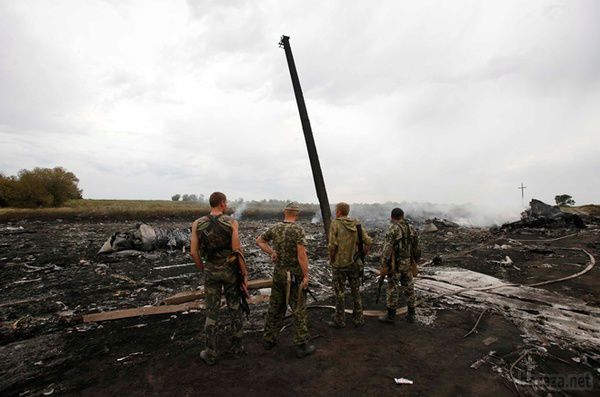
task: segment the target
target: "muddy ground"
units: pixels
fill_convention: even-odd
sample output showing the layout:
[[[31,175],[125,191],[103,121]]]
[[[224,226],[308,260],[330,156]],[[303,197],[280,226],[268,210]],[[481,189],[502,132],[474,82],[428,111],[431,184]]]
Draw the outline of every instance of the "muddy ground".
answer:
[[[207,367],[199,360],[204,316],[202,310],[94,323],[81,323],[80,314],[152,305],[179,291],[198,289],[203,277],[193,267],[187,250],[162,250],[131,256],[113,254],[100,256],[95,253],[112,232],[132,228],[136,222],[119,221],[99,223],[54,220],[0,224],[0,358],[0,395],[13,396],[59,395],[379,395],[548,395],[597,395],[600,387],[600,346],[561,343],[525,334],[518,320],[493,307],[482,315],[475,334],[465,337],[479,319],[483,308],[436,296],[416,285],[420,303],[416,325],[399,321],[393,326],[384,326],[371,317],[363,328],[329,329],[325,323],[332,313],[326,309],[310,309],[310,327],[318,353],[298,361],[291,350],[291,328],[284,328],[278,348],[264,352],[259,341],[267,304],[254,305],[246,327],[246,356],[236,360],[224,354],[217,366]],[[590,261],[584,252],[564,248],[582,247],[598,259],[600,252],[599,230],[593,226],[577,234],[569,230],[522,230],[510,233],[472,228],[450,228],[422,236],[424,257],[421,278],[443,267],[461,267],[516,284],[530,284],[580,272]],[[331,303],[330,274],[320,225],[302,223],[307,232],[313,287],[321,303]],[[600,270],[596,266],[583,276],[539,288],[584,301],[591,307],[600,307]],[[269,277],[271,270],[268,258],[257,251],[253,239],[273,223],[269,221],[241,222],[241,234],[252,278]],[[365,309],[384,309],[383,303],[375,304],[378,254],[385,224],[377,224],[368,229],[377,242],[368,260],[364,289]],[[584,383],[574,388],[553,388],[552,380],[579,376]],[[188,221],[152,221],[154,227],[189,227]],[[408,378],[414,385],[396,385],[393,378]],[[223,309],[221,321],[227,325],[227,313]],[[429,262],[438,255],[442,261]],[[220,340],[224,351],[227,340]],[[524,244],[517,241],[538,240]]]

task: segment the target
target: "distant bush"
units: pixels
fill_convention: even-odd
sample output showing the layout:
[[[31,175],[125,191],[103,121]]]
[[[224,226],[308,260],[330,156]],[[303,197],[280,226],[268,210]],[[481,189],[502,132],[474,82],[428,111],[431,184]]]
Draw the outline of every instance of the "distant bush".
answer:
[[[78,187],[79,180],[73,173],[68,171],[61,167],[49,168],[36,168],[32,170],[21,170],[17,176],[7,177],[2,175],[0,178],[0,205],[18,207],[58,207],[64,204],[68,199],[78,199],[82,197],[82,191]]]
[[[559,195],[555,196],[555,201],[558,206],[568,206],[573,205],[576,203],[575,202],[570,195],[566,194],[561,194],[563,195]]]
[[[176,194],[172,196],[171,199],[173,201],[179,201],[181,197],[181,195],[180,194]]]

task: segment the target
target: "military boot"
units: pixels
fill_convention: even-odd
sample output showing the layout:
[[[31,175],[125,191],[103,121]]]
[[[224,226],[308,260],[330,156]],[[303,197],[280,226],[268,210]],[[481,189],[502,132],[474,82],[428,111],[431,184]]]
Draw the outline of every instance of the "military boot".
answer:
[[[297,346],[296,349],[296,354],[297,358],[302,358],[314,353],[316,349],[314,345],[308,345],[305,343],[302,344]]]
[[[332,320],[327,322],[327,325],[332,328],[340,329],[345,327],[345,325],[346,324],[337,322],[334,320]]]
[[[210,354],[208,349],[203,349],[200,354],[200,358],[208,365],[211,366],[216,364],[216,360],[214,356]]]
[[[228,352],[233,358],[240,358],[246,354],[244,347],[241,342],[241,339],[237,338],[233,338],[232,341],[231,346]]]
[[[396,309],[392,309],[388,308],[387,311],[387,315],[379,316],[378,319],[381,322],[389,324],[393,324],[395,323]]]
[[[359,327],[361,327],[365,325],[365,321],[364,317],[361,312],[361,314],[359,315],[357,315],[353,317],[352,321],[354,326],[358,328]]]
[[[415,308],[413,307],[408,307],[407,316],[406,314],[406,319],[408,323],[414,323],[415,321],[416,314],[415,312]]]
[[[267,340],[263,340],[262,345],[263,343],[263,348],[266,350],[272,350],[277,344],[277,342],[275,341]]]

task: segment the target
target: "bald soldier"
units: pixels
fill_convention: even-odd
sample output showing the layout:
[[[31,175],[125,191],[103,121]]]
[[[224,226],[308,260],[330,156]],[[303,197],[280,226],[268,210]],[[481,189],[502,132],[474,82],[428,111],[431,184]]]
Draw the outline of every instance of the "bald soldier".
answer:
[[[420,250],[417,233],[408,223],[404,217],[404,213],[402,209],[398,208],[394,208],[391,213],[391,221],[388,229],[386,233],[381,259],[382,263],[382,274],[386,274],[387,278],[387,289],[386,293],[387,307],[387,314],[378,318],[379,321],[390,324],[395,322],[396,311],[399,303],[399,297],[401,289],[400,283],[404,289],[408,309],[407,314],[407,321],[412,324],[415,320],[415,309],[416,301],[414,289],[413,273],[411,266],[411,260],[419,261],[420,255]]]
[[[235,357],[239,357],[245,353],[242,343],[242,332],[243,321],[241,303],[240,281],[243,288],[247,288],[247,270],[244,263],[240,263],[239,275],[236,263],[228,260],[234,252],[241,252],[241,246],[238,233],[238,224],[236,220],[224,214],[227,208],[227,200],[225,194],[218,192],[213,192],[209,198],[211,209],[209,215],[200,218],[193,222],[191,237],[191,254],[198,269],[205,272],[205,297],[207,305],[207,311],[205,323],[205,336],[206,346],[200,355],[201,359],[209,365],[215,365],[217,357],[217,334],[218,316],[222,293],[225,297],[231,319],[231,340],[230,353]]]
[[[372,242],[365,229],[358,220],[348,217],[350,207],[347,203],[341,202],[335,206],[335,213],[336,217],[332,222],[330,227],[328,248],[330,263],[332,267],[332,276],[333,286],[336,302],[336,309],[332,320],[328,323],[330,327],[339,328],[345,327],[345,296],[346,282],[349,285],[353,304],[352,323],[357,327],[364,325],[363,310],[360,289],[360,285],[364,268],[364,257],[368,252]]]
[[[276,346],[278,337],[283,325],[284,316],[289,305],[293,313],[295,332],[293,338],[297,357],[302,358],[315,352],[315,347],[309,344],[310,339],[306,306],[306,294],[309,282],[308,261],[305,236],[303,229],[296,223],[299,213],[299,206],[295,201],[287,204],[284,210],[284,220],[271,227],[257,238],[257,243],[261,250],[269,255],[274,263],[273,280],[268,312],[263,337],[263,345],[265,349],[269,350]]]

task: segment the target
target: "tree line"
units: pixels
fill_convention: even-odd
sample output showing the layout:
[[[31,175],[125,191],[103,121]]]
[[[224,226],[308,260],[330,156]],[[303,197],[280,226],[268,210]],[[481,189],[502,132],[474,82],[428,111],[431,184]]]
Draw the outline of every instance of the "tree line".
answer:
[[[195,194],[176,194],[171,197],[172,202],[173,201],[194,202],[205,203],[206,201],[205,196],[202,194],[197,195]]]
[[[61,206],[68,200],[82,198],[82,191],[78,186],[79,180],[74,173],[68,171],[62,167],[48,168],[41,168],[37,167],[32,170],[23,169],[15,176],[6,176],[0,172],[0,207],[21,207],[26,208],[49,207],[57,207]]]

